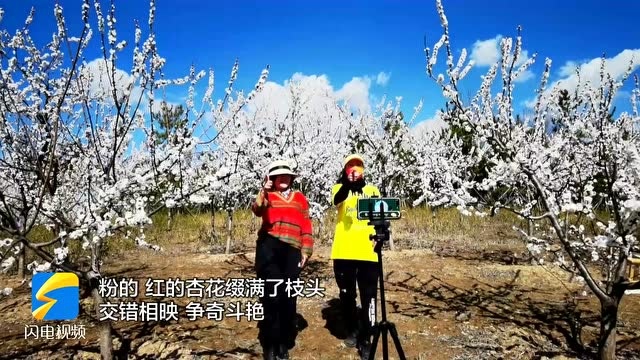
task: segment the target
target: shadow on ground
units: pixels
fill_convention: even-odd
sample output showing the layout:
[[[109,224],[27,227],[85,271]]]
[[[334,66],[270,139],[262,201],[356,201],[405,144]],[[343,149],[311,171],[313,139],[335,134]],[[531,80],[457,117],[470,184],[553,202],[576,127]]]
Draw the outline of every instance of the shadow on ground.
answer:
[[[347,335],[346,329],[346,325],[343,318],[341,314],[340,305],[340,299],[335,298],[328,301],[325,306],[321,311],[322,319],[325,320],[325,324],[324,328],[328,330],[331,335],[338,339],[342,340],[346,339]]]
[[[448,257],[452,257],[459,260],[482,263],[492,263],[504,265],[529,265],[533,258],[527,251],[515,252],[513,250],[504,249],[500,250],[491,250],[480,252],[457,252],[453,254],[442,254],[442,256]]]
[[[400,281],[389,282],[394,291],[409,293],[409,304],[402,304],[391,301],[386,301],[394,310],[406,316],[435,318],[438,313],[447,312],[483,317],[498,326],[511,325],[526,331],[516,334],[532,348],[536,350],[536,356],[552,356],[561,354],[549,351],[551,343],[555,349],[568,347],[562,355],[593,357],[597,345],[593,340],[586,345],[582,340],[583,328],[599,329],[599,314],[587,309],[578,309],[579,303],[570,296],[554,301],[557,294],[539,289],[516,285],[516,281],[520,275],[519,269],[513,278],[500,286],[477,281],[468,289],[453,285],[433,275],[428,281],[419,281],[414,274]],[[638,340],[638,336],[634,335],[627,339],[618,339],[618,355],[624,357],[628,345]],[[537,333],[543,336],[530,336]]]

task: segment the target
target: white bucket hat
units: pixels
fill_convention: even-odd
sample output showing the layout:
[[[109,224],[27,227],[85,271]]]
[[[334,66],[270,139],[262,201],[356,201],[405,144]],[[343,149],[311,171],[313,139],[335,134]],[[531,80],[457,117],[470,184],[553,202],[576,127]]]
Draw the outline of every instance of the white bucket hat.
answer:
[[[276,160],[269,165],[268,170],[268,177],[279,175],[290,175],[294,177],[298,177],[298,174],[294,173],[292,170],[289,162],[284,160]]]

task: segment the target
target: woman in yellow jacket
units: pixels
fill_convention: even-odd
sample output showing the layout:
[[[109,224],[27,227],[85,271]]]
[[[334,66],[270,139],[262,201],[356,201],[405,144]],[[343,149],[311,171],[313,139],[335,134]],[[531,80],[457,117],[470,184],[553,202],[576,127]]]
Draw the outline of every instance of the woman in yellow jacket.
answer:
[[[341,310],[349,335],[345,341],[346,345],[350,347],[357,346],[361,359],[368,359],[371,340],[372,324],[375,320],[375,310],[378,276],[377,255],[374,249],[374,244],[370,239],[370,235],[375,233],[373,227],[368,224],[368,220],[358,220],[357,215],[357,202],[359,197],[366,197],[381,196],[378,188],[365,182],[364,177],[364,160],[360,155],[352,154],[344,159],[340,178],[332,189],[332,204],[337,207],[337,222],[332,246],[331,257],[337,285],[340,290],[340,297]],[[360,297],[361,311],[358,312],[356,304],[356,283],[358,288]]]

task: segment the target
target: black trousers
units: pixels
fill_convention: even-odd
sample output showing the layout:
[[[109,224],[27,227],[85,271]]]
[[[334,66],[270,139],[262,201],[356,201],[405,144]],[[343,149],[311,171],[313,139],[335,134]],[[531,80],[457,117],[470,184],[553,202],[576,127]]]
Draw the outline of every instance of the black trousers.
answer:
[[[255,268],[258,278],[264,280],[264,296],[259,298],[264,310],[264,318],[258,322],[259,333],[258,338],[263,348],[283,345],[290,349],[294,347],[297,333],[296,326],[296,309],[297,299],[292,291],[290,297],[286,290],[287,279],[295,280],[299,277],[301,270],[299,263],[301,259],[301,251],[286,243],[268,234],[260,234],[256,246]]]
[[[372,327],[369,315],[372,309],[375,315],[375,309],[378,279],[379,278],[377,262],[353,260],[347,260],[335,259],[333,262],[334,274],[340,291],[339,295],[342,315],[349,333],[358,332],[357,338],[358,342],[369,341],[372,334]],[[356,284],[359,291],[361,308],[359,313],[356,304]]]

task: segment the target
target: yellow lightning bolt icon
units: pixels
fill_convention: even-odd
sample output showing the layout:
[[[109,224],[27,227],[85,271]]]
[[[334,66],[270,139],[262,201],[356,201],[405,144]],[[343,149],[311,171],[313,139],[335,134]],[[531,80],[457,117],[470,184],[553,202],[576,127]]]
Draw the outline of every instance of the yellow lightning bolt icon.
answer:
[[[33,316],[38,320],[42,320],[47,313],[58,300],[47,297],[46,294],[51,291],[66,287],[78,287],[79,285],[78,277],[72,273],[55,273],[42,285],[36,294],[36,299],[45,303],[35,310],[33,312]]]

